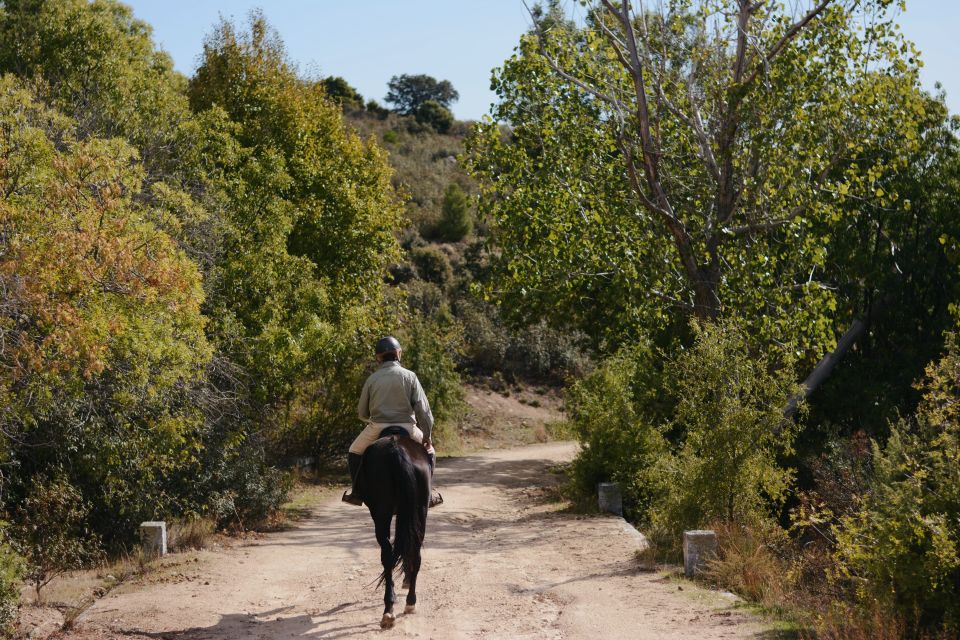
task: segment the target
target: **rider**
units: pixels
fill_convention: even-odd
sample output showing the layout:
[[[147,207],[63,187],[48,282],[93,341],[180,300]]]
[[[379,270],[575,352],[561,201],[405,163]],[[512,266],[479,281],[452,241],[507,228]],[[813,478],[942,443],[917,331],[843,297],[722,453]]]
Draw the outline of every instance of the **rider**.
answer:
[[[368,377],[363,387],[358,405],[358,416],[368,424],[349,447],[348,462],[353,485],[350,494],[344,493],[342,501],[359,506],[363,504],[363,498],[358,487],[359,470],[363,454],[367,447],[378,439],[382,430],[390,426],[398,426],[407,430],[413,440],[423,445],[429,456],[431,475],[435,466],[436,455],[431,440],[434,419],[426,396],[415,373],[400,366],[402,351],[399,341],[391,335],[378,340],[375,348],[376,358],[380,365],[378,369]],[[431,491],[429,506],[433,507],[444,501],[440,495]]]

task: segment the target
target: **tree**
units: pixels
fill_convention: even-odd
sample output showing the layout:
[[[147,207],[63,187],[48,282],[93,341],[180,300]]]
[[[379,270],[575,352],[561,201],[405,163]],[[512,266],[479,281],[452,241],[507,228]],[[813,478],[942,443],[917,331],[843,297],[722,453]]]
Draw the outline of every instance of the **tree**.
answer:
[[[323,79],[321,83],[326,94],[332,101],[339,104],[344,109],[358,111],[364,109],[364,101],[362,95],[343,78],[338,76],[330,76]]]
[[[253,397],[273,437],[291,447],[311,447],[316,454],[337,450],[353,428],[352,398],[368,352],[367,343],[386,313],[381,282],[387,265],[400,255],[393,231],[399,225],[401,205],[393,186],[385,152],[372,141],[364,141],[344,123],[341,110],[325,98],[323,87],[299,76],[287,58],[282,41],[260,13],[252,13],[246,31],[225,20],[206,38],[202,62],[189,86],[190,103],[197,112],[219,124],[220,138],[210,137],[210,150],[202,154],[205,174],[223,176],[217,183],[225,211],[224,248],[218,274],[218,286],[207,305],[217,339],[249,373]]]
[[[0,80],[0,152],[7,160],[0,168],[0,191],[5,195],[0,214],[0,365],[0,498],[11,508],[24,498],[33,477],[60,465],[72,474],[69,479],[90,506],[90,520],[112,543],[130,536],[139,520],[174,510],[185,493],[172,488],[167,479],[191,465],[203,419],[191,394],[201,385],[211,354],[201,313],[203,294],[198,268],[154,219],[174,216],[159,197],[149,203],[139,200],[144,173],[134,149],[119,139],[76,138],[76,122],[42,105],[23,83],[7,75]]]
[[[449,242],[457,242],[462,240],[473,231],[473,221],[471,217],[469,198],[457,182],[453,182],[448,185],[443,198],[441,219],[438,225],[438,231],[441,238]]]
[[[448,80],[439,81],[428,75],[423,74],[415,75],[404,74],[399,76],[393,76],[388,84],[388,91],[385,101],[394,105],[397,112],[413,116],[428,101],[434,101],[442,107],[447,108],[459,99],[459,94]]]
[[[37,97],[77,120],[77,136],[123,137],[138,150],[152,182],[159,173],[171,171],[189,140],[182,128],[190,113],[184,93],[186,79],[174,70],[171,58],[153,44],[150,26],[135,18],[130,7],[112,0],[12,0],[4,2],[0,17],[0,71],[40,81]]]
[[[960,219],[954,214],[956,193],[960,192],[960,144],[955,133],[960,123],[952,121],[941,97],[928,97],[925,117],[920,121],[918,149],[904,155],[906,166],[881,186],[885,191],[899,194],[903,207],[847,201],[849,225],[831,239],[831,258],[824,272],[825,280],[837,284],[839,309],[859,310],[866,329],[858,341],[858,349],[847,354],[818,393],[811,407],[810,424],[826,424],[831,433],[840,427],[849,433],[864,429],[872,437],[886,437],[890,424],[914,410],[921,396],[912,383],[921,377],[926,366],[943,352],[943,334],[955,327],[956,317],[952,311],[960,297],[960,273],[956,268],[960,234]]]
[[[593,327],[594,337],[614,345],[643,326],[666,328],[688,314],[707,321],[735,307],[762,337],[793,341],[811,357],[833,344],[839,304],[832,283],[822,279],[832,236],[856,215],[845,204],[852,200],[897,208],[902,202],[881,185],[903,165],[903,152],[916,147],[918,118],[925,108],[911,58],[899,54],[905,44],[884,14],[888,2],[855,3],[838,0],[808,3],[796,15],[774,4],[741,1],[673,3],[661,13],[636,14],[629,3],[593,2],[583,28],[553,21],[550,30],[536,26],[493,80],[500,99],[493,116],[512,125],[507,137],[493,121],[481,126],[471,142],[471,168],[484,186],[483,206],[494,216],[504,251],[501,272],[513,306]],[[851,28],[862,16],[872,16],[864,30]]]
[[[26,578],[33,585],[38,601],[42,589],[56,577],[66,572],[83,568],[99,556],[99,540],[87,527],[89,508],[76,488],[72,487],[62,476],[51,478],[37,477],[26,498],[18,508],[13,533],[18,541],[27,564]]]

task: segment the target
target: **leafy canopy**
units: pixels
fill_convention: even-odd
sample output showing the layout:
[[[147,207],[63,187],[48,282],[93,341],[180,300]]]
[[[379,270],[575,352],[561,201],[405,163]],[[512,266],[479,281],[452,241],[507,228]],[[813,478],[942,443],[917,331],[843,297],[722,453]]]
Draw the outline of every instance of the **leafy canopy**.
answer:
[[[596,340],[614,346],[642,329],[666,328],[689,314],[705,320],[737,310],[758,336],[792,342],[816,355],[831,344],[839,306],[833,283],[823,279],[832,241],[856,216],[848,201],[904,208],[898,194],[886,191],[885,180],[903,167],[904,154],[918,144],[917,122],[927,105],[918,91],[912,48],[900,37],[886,12],[889,1],[796,3],[791,11],[779,4],[705,0],[666,2],[662,11],[635,14],[608,3],[591,3],[582,28],[547,13],[492,79],[500,100],[470,142],[470,167],[483,186],[482,208],[493,217],[502,249],[499,286],[509,306],[526,314],[563,318],[575,326],[590,327]]]
[[[448,80],[439,81],[431,76],[423,74],[415,75],[403,74],[398,76],[393,76],[388,83],[388,92],[385,98],[386,102],[393,105],[397,112],[407,115],[416,115],[426,102],[433,101],[442,107],[447,108],[459,99],[459,94]]]

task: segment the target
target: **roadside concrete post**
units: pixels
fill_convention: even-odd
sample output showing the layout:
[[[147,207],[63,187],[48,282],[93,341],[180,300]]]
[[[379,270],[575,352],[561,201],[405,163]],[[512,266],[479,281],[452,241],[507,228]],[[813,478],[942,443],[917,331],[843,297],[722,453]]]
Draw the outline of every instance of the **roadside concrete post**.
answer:
[[[165,521],[149,521],[142,522],[139,528],[142,548],[145,554],[157,556],[163,556],[167,554],[167,534]]]
[[[611,513],[622,516],[622,492],[619,483],[598,483],[598,504],[601,511]]]
[[[683,541],[684,568],[686,577],[691,578],[696,574],[702,572],[707,561],[716,557],[718,543],[716,533],[712,530],[695,530],[684,532]]]

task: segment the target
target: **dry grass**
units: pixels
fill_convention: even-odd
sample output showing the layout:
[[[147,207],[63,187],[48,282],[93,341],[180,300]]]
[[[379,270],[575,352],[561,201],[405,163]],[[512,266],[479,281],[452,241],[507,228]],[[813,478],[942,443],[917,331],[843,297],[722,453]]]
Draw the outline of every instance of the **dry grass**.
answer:
[[[648,544],[636,550],[634,556],[638,570],[645,572],[654,572],[660,569],[662,565],[655,546],[648,542]]]
[[[775,546],[782,541],[771,532],[759,532],[751,528],[733,524],[717,523],[712,527],[717,533],[719,546],[717,558],[708,564],[705,576],[708,580],[766,608],[773,609],[783,609],[790,600],[795,589],[789,564],[773,551]]]
[[[800,637],[809,640],[899,640],[910,637],[920,640],[936,640],[956,637],[955,633],[930,633],[917,636],[909,630],[917,628],[888,606],[875,602],[866,605],[853,602],[851,593],[829,579],[834,566],[832,555],[828,547],[812,545],[801,546],[776,527],[758,530],[734,524],[716,523],[711,527],[717,532],[719,547],[718,558],[709,564],[704,577],[712,584],[728,589],[779,618],[795,624],[800,630]]]
[[[877,604],[865,610],[844,604],[836,604],[831,607],[815,622],[813,630],[803,635],[806,640],[900,640],[907,637],[907,624],[888,609]]]
[[[189,518],[172,521],[168,529],[169,543],[168,545],[171,551],[178,552],[186,550],[200,550],[208,547],[210,539],[216,531],[216,524],[211,518]]]

